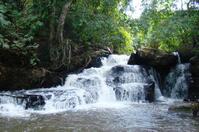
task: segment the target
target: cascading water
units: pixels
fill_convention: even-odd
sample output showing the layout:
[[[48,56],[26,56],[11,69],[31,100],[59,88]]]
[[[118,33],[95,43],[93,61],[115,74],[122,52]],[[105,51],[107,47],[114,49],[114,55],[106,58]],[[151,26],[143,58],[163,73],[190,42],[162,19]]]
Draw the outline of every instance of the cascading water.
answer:
[[[191,76],[191,75],[189,71],[190,64],[188,63],[183,64],[181,63],[180,54],[179,56],[178,52],[174,52],[174,56],[175,54],[178,58],[178,63],[175,68],[173,68],[167,76],[165,80],[163,95],[171,98],[178,99],[182,99],[187,97],[188,89],[188,83]]]
[[[154,100],[149,96],[154,96],[149,94],[154,92],[154,87],[156,92],[159,91],[159,85],[157,80],[157,76],[154,70],[150,70],[153,72],[148,72],[144,67],[136,65],[127,65],[127,62],[130,56],[122,55],[111,55],[107,58],[101,58],[102,63],[103,65],[99,68],[93,68],[85,69],[82,73],[69,75],[67,78],[64,86],[59,86],[55,88],[43,89],[30,90],[24,91],[8,92],[4,92],[0,94],[0,112],[4,111],[5,112],[14,108],[10,106],[17,106],[16,108],[20,107],[20,112],[21,109],[28,110],[33,109],[33,111],[59,111],[71,109],[77,106],[93,103],[113,102],[122,101],[131,101],[135,102],[149,100],[147,101]]]
[[[53,88],[46,89],[26,90],[11,92],[4,92],[0,93],[0,113],[26,112],[42,112],[46,113],[64,111],[72,109],[76,107],[87,106],[87,104],[104,104],[102,103],[110,104],[127,101],[130,102],[151,102],[157,99],[158,100],[162,99],[162,95],[160,91],[160,76],[155,69],[146,66],[132,65],[127,65],[128,60],[130,56],[124,55],[111,55],[107,58],[101,58],[102,66],[98,68],[93,68],[85,69],[82,73],[76,74],[72,74],[67,77],[64,85]],[[185,96],[187,92],[187,79],[189,75],[188,69],[190,64],[178,64],[175,69],[170,72],[166,78],[164,95],[168,97],[177,98],[181,98]]]

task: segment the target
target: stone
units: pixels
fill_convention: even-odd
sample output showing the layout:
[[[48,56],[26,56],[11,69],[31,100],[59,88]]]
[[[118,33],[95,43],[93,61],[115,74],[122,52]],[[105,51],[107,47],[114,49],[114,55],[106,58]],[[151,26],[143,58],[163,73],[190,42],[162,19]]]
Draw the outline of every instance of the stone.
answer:
[[[177,112],[191,112],[192,110],[192,104],[191,103],[187,103],[179,102],[181,103],[177,102],[179,103],[174,103],[174,104],[170,106],[168,110],[170,111]]]
[[[45,99],[42,95],[32,94],[27,94],[23,92],[18,92],[20,93],[14,93],[10,94],[2,93],[0,95],[0,102],[3,103],[1,99],[7,99],[8,102],[10,98],[13,102],[14,99],[15,103],[15,104],[22,105],[23,105],[25,109],[42,109],[42,108],[45,104]]]
[[[150,83],[146,85],[145,85],[144,89],[145,95],[145,100],[149,101],[150,103],[155,101],[155,84],[156,83],[152,82]]]
[[[158,68],[160,67],[163,68],[167,68],[169,69],[177,64],[178,60],[177,56],[176,56],[172,54],[160,52],[158,50],[150,49],[142,49],[144,50],[139,50],[135,53],[132,53],[128,62],[128,64],[133,65],[135,64],[140,65],[146,65]]]
[[[28,90],[27,89],[46,87],[46,88],[55,86],[63,84],[65,77],[60,75],[59,74],[55,72],[51,72],[46,69],[42,68],[30,68],[8,67],[1,65],[0,66],[0,74],[1,72],[0,81],[0,91],[11,91],[24,89]]]
[[[192,113],[193,117],[196,117],[198,115],[199,109],[199,103],[197,102],[179,102],[181,103],[177,102],[179,103],[174,103],[174,104],[170,106],[168,110],[174,112],[187,112]]]
[[[188,92],[188,98],[192,100],[194,100],[199,99],[199,57],[197,56],[193,56],[195,57],[190,58],[190,60],[189,60],[191,64],[190,69],[190,71],[192,75],[192,79]]]

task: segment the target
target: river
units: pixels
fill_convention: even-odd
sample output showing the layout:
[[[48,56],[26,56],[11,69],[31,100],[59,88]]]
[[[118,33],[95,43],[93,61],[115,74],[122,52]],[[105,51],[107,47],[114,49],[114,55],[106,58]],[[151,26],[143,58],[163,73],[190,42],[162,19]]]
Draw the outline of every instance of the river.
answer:
[[[193,118],[191,113],[182,112],[178,113],[172,112],[167,109],[176,101],[182,102],[182,98],[186,98],[187,88],[186,78],[189,73],[187,70],[189,66],[188,64],[180,64],[168,74],[165,96],[161,93],[158,73],[152,68],[146,68],[142,66],[134,65],[127,65],[127,63],[129,56],[123,55],[112,55],[107,58],[102,58],[102,66],[98,68],[92,68],[84,70],[82,73],[69,75],[66,80],[65,85],[47,89],[24,90],[13,92],[0,92],[0,131],[5,132],[51,132],[82,131],[99,132],[103,131],[112,132],[119,132],[123,131],[136,132],[199,132],[199,118]],[[145,94],[149,91],[154,91],[154,94]]]

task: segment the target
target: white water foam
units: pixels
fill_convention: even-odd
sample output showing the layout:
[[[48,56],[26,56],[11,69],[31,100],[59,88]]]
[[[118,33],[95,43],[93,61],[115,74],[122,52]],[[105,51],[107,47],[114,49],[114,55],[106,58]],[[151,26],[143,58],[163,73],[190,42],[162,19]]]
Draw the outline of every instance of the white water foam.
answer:
[[[144,67],[136,65],[127,65],[128,60],[130,56],[124,55],[111,55],[107,58],[101,58],[102,66],[98,68],[93,68],[85,69],[82,73],[76,74],[72,74],[67,77],[64,85],[52,88],[44,89],[39,89],[23,91],[18,91],[13,93],[9,92],[4,92],[0,94],[0,115],[23,116],[28,116],[34,113],[44,114],[48,114],[62,112],[70,110],[75,110],[97,108],[124,108],[133,102],[136,103],[144,102],[146,98],[145,95],[145,90],[151,82],[155,82],[155,95],[158,100],[163,98],[160,91],[159,76],[157,72],[153,69],[148,71]]]

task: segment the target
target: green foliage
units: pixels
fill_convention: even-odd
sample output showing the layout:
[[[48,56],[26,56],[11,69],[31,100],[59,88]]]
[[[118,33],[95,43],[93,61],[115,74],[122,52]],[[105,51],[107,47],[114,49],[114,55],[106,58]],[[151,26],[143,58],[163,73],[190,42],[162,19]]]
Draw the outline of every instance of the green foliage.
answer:
[[[149,47],[158,48],[165,51],[174,51],[189,48],[195,48],[199,46],[199,39],[198,41],[199,33],[199,22],[198,24],[199,18],[199,11],[197,10],[171,10],[174,1],[169,1],[161,2],[154,0],[153,0],[152,4],[147,6],[140,19],[138,20],[133,20],[131,24],[131,26],[133,30],[134,41],[134,45],[136,48],[145,47]]]
[[[38,58],[37,58],[35,50],[36,50],[38,46],[39,45],[35,43],[35,37],[38,33],[39,29],[43,26],[43,23],[39,21],[38,17],[33,15],[30,8],[28,7],[22,11],[20,11],[16,8],[15,4],[12,4],[8,2],[4,3],[0,2],[0,29],[1,27],[0,34],[0,48],[4,48],[12,50],[14,50],[20,54],[24,54],[30,58],[30,64],[32,65],[36,65]]]
[[[114,35],[112,35],[112,40],[114,44],[113,43],[114,49],[116,49],[117,53],[123,53],[128,54],[132,53],[133,50],[132,45],[132,37],[128,30],[123,27],[120,27],[118,32],[117,33],[116,31]]]
[[[112,47],[115,53],[129,53],[136,49],[143,47],[149,47],[158,48],[165,51],[172,51],[188,47],[195,48],[198,53],[199,41],[199,12],[197,6],[192,5],[199,2],[196,0],[190,0],[187,4],[188,10],[173,10],[174,0],[162,1],[152,0],[149,5],[147,0],[143,0],[143,5],[145,5],[145,9],[140,19],[131,20],[124,13],[126,6],[130,0],[70,0],[72,2],[66,15],[63,35],[66,41],[69,39],[79,44],[74,47],[87,47],[85,48],[94,47]],[[49,45],[49,38],[53,36],[53,45],[57,43],[56,38],[58,33],[57,32],[63,7],[69,0],[17,0],[4,0],[0,2],[0,48],[4,48],[14,50],[30,57],[30,65],[36,65],[39,60],[38,60],[36,51],[41,41]],[[61,45],[58,49],[62,49]]]
[[[74,4],[71,10],[70,15],[69,14],[67,20],[67,25],[69,25],[68,29],[71,29],[71,32],[69,33],[70,37],[77,41],[84,44],[88,46],[91,44],[93,45],[97,45],[113,47],[116,53],[126,53],[127,49],[131,49],[129,45],[131,44],[129,37],[131,35],[129,30],[125,30],[125,27],[127,26],[126,19],[124,19],[124,13],[119,10],[118,6],[121,1],[125,6],[125,1],[117,0],[104,0],[100,1],[82,0]]]

